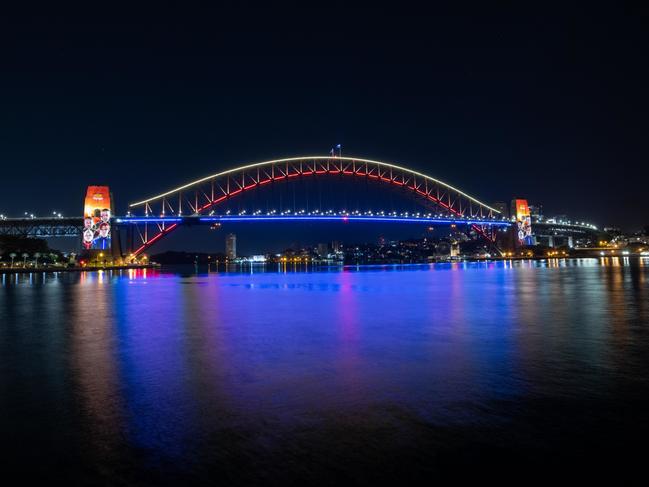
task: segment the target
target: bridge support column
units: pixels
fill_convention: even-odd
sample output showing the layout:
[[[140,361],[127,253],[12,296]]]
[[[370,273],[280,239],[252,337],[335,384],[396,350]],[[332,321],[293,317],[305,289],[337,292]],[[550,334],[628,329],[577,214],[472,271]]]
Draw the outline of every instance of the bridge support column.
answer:
[[[127,225],[122,226],[124,237],[125,237],[124,254],[127,257],[133,252],[134,248],[133,244],[134,242],[134,236],[133,225]]]
[[[121,263],[122,257],[121,232],[121,227],[117,225],[113,225],[112,238],[111,253],[113,261],[120,261]]]

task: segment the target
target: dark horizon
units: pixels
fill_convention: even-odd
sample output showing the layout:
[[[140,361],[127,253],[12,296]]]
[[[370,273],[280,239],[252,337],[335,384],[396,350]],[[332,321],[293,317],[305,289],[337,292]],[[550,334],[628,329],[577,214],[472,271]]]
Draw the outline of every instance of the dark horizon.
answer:
[[[126,17],[91,10],[7,16],[0,30],[4,70],[1,80],[0,159],[2,166],[0,213],[19,217],[25,210],[39,214],[56,210],[68,215],[80,214],[85,186],[96,182],[110,185],[121,213],[129,203],[203,176],[241,164],[288,156],[325,154],[338,142],[346,155],[389,161],[430,174],[489,203],[523,195],[532,204],[542,204],[547,215],[567,214],[573,219],[637,230],[649,223],[649,203],[639,198],[645,192],[649,158],[648,131],[647,12],[626,6],[604,10],[563,8],[560,13],[513,6],[460,13],[451,10],[401,11],[334,7],[328,10],[298,9],[289,11],[228,7],[205,12],[135,11]]]

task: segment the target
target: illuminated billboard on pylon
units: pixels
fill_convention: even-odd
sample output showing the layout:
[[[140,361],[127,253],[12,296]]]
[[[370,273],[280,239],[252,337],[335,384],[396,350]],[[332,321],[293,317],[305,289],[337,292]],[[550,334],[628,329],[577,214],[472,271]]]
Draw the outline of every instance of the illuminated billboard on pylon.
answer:
[[[527,200],[523,199],[515,199],[512,203],[512,214],[515,215],[517,225],[518,237],[519,242],[523,243],[524,242],[528,243],[532,234],[531,221],[531,214]]]
[[[109,186],[88,186],[84,204],[84,228],[82,238],[82,242],[85,249],[107,250],[111,248],[111,222],[112,210]]]

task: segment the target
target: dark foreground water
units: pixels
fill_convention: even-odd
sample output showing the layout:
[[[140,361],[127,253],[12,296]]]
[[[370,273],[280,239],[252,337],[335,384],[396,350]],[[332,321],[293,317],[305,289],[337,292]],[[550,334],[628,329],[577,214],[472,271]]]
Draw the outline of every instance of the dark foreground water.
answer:
[[[551,478],[612,476],[617,482],[645,472],[649,425],[649,260],[605,260],[472,264],[350,269],[315,272],[280,272],[196,275],[158,272],[134,272],[0,276],[0,417],[3,477],[18,471],[23,482],[36,478],[86,485],[175,484],[325,484],[427,481],[430,485],[444,476],[513,479],[524,483],[547,476]]]

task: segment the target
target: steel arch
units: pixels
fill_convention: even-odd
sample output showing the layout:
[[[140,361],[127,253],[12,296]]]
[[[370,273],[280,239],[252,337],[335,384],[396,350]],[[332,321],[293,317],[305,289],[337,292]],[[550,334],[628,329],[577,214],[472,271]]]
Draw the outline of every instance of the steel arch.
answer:
[[[131,211],[143,210],[144,216],[189,215],[198,215],[216,205],[243,192],[277,181],[289,180],[296,177],[331,175],[355,176],[399,186],[411,191],[414,195],[433,203],[455,217],[494,220],[500,212],[460,190],[442,181],[422,173],[390,163],[360,158],[335,156],[309,156],[278,159],[240,166],[205,177],[143,200],[130,204]],[[153,233],[150,238],[147,224],[139,235],[142,245],[132,253],[137,255],[168,233],[177,228],[178,224],[157,223],[153,228]],[[483,233],[478,227],[473,227]]]

